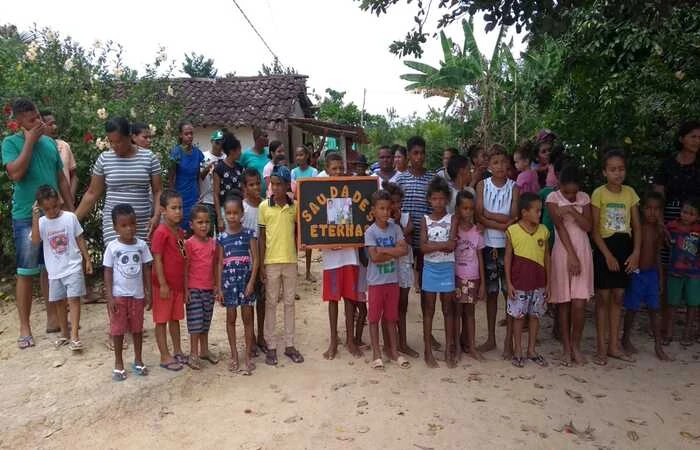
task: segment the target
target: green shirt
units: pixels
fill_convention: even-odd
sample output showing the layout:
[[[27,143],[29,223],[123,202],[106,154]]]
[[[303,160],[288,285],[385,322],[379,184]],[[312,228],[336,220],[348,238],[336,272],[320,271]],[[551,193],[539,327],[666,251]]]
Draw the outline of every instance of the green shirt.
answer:
[[[252,148],[249,148],[244,151],[239,162],[244,168],[252,168],[258,171],[262,184],[262,197],[265,198],[267,187],[263,175],[263,171],[265,166],[270,160],[265,149],[263,149],[261,154],[256,153]]]
[[[41,136],[34,146],[32,156],[29,166],[23,178],[13,183],[12,218],[16,220],[21,219],[28,219],[32,217],[32,208],[38,188],[43,185],[49,185],[58,191],[58,173],[62,172],[63,166],[55,142],[46,136]],[[6,137],[2,142],[2,164],[6,165],[16,160],[21,153],[25,140],[23,133],[18,133]]]
[[[549,245],[550,251],[553,247],[555,234],[555,228],[547,207],[546,206],[546,199],[548,195],[556,190],[554,187],[545,187],[539,191],[539,197],[541,200],[543,205],[541,223],[546,226],[549,231]]]

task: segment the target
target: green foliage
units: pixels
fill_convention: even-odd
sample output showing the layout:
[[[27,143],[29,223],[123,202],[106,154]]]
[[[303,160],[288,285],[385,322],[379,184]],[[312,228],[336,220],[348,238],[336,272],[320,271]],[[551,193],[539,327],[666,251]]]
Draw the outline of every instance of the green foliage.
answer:
[[[195,51],[184,55],[185,60],[182,65],[182,71],[193,78],[216,78],[218,70],[214,68],[214,60],[210,58],[206,58],[203,54],[196,54]]]
[[[317,119],[347,125],[360,126],[362,117],[361,109],[352,102],[346,104],[344,101],[346,91],[339,91],[329,88],[325,90],[326,96],[322,99],[317,96],[315,100],[319,101],[318,105]]]
[[[282,75],[294,75],[298,74],[295,68],[290,66],[285,66],[279,62],[279,58],[275,57],[272,62],[270,66],[263,63],[262,67],[258,73],[259,76]]]

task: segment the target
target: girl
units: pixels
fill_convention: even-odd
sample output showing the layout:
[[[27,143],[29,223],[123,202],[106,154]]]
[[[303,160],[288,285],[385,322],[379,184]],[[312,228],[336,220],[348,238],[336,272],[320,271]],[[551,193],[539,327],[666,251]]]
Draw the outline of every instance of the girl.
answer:
[[[131,139],[134,145],[138,147],[146,149],[150,149],[151,145],[152,136],[150,128],[147,124],[143,123],[133,123],[131,126]]]
[[[554,186],[552,178],[554,174],[551,165],[553,161],[551,157],[556,136],[550,129],[542,129],[537,134],[535,139],[536,157],[536,161],[532,163],[532,168],[536,170],[540,186]]]
[[[226,158],[218,161],[214,169],[213,176],[213,190],[215,211],[217,215],[217,227],[219,232],[224,231],[224,212],[223,208],[224,202],[228,194],[233,191],[241,191],[241,187],[243,168],[238,162],[241,155],[241,144],[234,134],[228,131],[224,131],[221,145]]]
[[[593,362],[599,365],[606,365],[608,356],[630,362],[635,361],[619,349],[619,331],[621,310],[625,290],[629,280],[628,274],[638,269],[639,256],[641,245],[641,229],[638,210],[639,198],[633,188],[623,185],[626,173],[624,152],[615,149],[606,152],[602,159],[603,171],[607,183],[594,191],[591,198],[593,223],[593,240],[596,245],[594,257],[594,283],[599,295],[596,304],[597,351]],[[606,349],[605,336],[610,336]]]
[[[310,166],[311,158],[311,152],[307,147],[301,146],[295,150],[295,160],[297,165],[291,172],[292,186],[292,192],[296,194],[296,179],[311,178],[318,176],[318,170],[315,168]],[[305,252],[306,274],[306,280],[313,282],[315,281],[311,274],[311,263],[312,249],[306,249]]]
[[[592,229],[591,201],[588,195],[580,190],[580,177],[575,165],[567,165],[559,172],[559,183],[560,189],[549,194],[546,199],[546,207],[555,226],[556,235],[552,253],[552,295],[549,302],[557,305],[561,341],[563,346],[562,365],[569,366],[573,360],[576,364],[585,364],[586,360],[581,351],[581,342],[584,325],[585,304],[593,295],[593,266],[592,253],[588,234]]]
[[[456,205],[456,212],[458,219],[457,242],[455,252],[455,266],[457,302],[457,316],[456,323],[461,319],[463,332],[465,328],[467,344],[463,350],[479,362],[485,359],[475,347],[475,304],[477,300],[481,301],[485,300],[486,291],[485,270],[482,251],[485,245],[483,237],[475,223],[475,199],[473,194],[467,191],[461,191],[457,194]],[[459,327],[455,327],[455,341],[459,333]]]
[[[191,208],[196,204],[199,198],[199,181],[206,176],[206,171],[202,174],[200,170],[201,165],[204,160],[204,156],[201,150],[193,145],[193,128],[191,123],[183,122],[178,125],[179,136],[178,137],[178,144],[171,150],[170,155],[171,167],[169,171],[169,175],[170,179],[169,186],[173,186],[176,191],[182,196],[183,206],[183,217],[189,217]],[[190,232],[189,225],[189,221],[182,221],[180,225],[186,232]]]
[[[424,216],[421,222],[420,249],[424,256],[424,264],[422,274],[422,300],[424,343],[424,357],[427,365],[432,368],[439,367],[432,353],[432,323],[434,314],[436,295],[440,293],[445,325],[446,349],[446,361],[449,368],[456,367],[455,323],[454,318],[454,276],[455,264],[454,251],[457,226],[454,217],[446,212],[446,207],[451,195],[449,185],[442,177],[434,177],[428,186],[427,193],[427,199],[432,209],[432,213]]]
[[[244,328],[245,342],[246,346],[244,375],[250,375],[255,368],[255,364],[251,360],[253,341],[253,310],[256,299],[254,293],[259,261],[257,240],[254,231],[243,227],[241,223],[244,212],[242,198],[235,196],[231,196],[226,199],[224,206],[227,225],[226,230],[217,237],[217,246],[216,296],[218,302],[222,302],[227,309],[226,327],[231,353],[231,360],[229,368],[231,372],[239,372],[239,362],[236,344],[236,325],[237,307],[241,306],[241,312]]]
[[[515,167],[519,173],[516,179],[516,184],[521,194],[527,192],[538,194],[540,190],[540,186],[536,170],[531,168],[531,158],[530,154],[531,148],[529,141],[527,141],[520,145],[513,155]]]
[[[270,176],[274,167],[278,164],[274,163],[276,156],[281,155],[286,158],[286,150],[283,144],[279,140],[275,140],[269,143],[269,157],[270,161],[264,166],[263,171],[263,178],[265,183],[267,195],[268,199],[270,196]]]
[[[397,144],[394,144],[391,148],[392,152],[394,155],[394,165],[396,171],[394,175],[389,181],[392,183],[396,182],[397,177],[408,170],[408,162],[407,151],[405,147]]]

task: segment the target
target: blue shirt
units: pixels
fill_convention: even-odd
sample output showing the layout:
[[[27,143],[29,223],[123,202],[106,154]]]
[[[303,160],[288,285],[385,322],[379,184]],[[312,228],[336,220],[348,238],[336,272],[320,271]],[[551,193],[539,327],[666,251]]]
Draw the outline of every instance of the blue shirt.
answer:
[[[180,145],[176,145],[170,152],[170,158],[175,164],[175,173],[176,177],[174,189],[182,196],[185,213],[185,221],[189,221],[189,209],[198,201],[199,195],[199,177],[201,165],[204,160],[204,156],[200,149],[194,146],[188,154]]]

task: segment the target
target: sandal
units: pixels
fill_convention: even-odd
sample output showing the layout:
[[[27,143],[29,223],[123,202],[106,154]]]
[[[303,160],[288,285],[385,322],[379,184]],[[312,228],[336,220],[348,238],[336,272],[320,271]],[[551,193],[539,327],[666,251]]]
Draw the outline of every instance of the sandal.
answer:
[[[125,380],[127,379],[127,375],[126,370],[122,369],[121,370],[117,369],[113,369],[112,376],[112,380],[116,382],[120,382]]]
[[[54,341],[54,347],[57,349],[69,343],[69,339],[67,338],[61,337]]]
[[[175,361],[172,361],[168,363],[162,363],[161,362],[160,367],[170,371],[175,371],[175,372],[179,371],[183,369],[183,367],[179,362]]]
[[[606,366],[608,362],[607,360],[607,356],[602,356],[598,354],[595,354],[593,358],[594,365],[595,364],[601,366]]]
[[[265,345],[260,344],[256,344],[256,346],[260,351],[263,354],[267,354],[268,350],[269,350],[267,346]]]
[[[298,364],[304,362],[304,358],[303,357],[296,348],[292,347],[288,347],[284,352],[285,356],[289,357],[293,362]]]
[[[259,355],[258,349],[256,345],[253,345],[251,349],[251,354],[250,356],[254,358],[257,358]]]
[[[669,336],[666,336],[662,338],[662,342],[661,342],[663,346],[668,346],[673,342],[673,338]]]
[[[69,347],[71,351],[79,351],[83,350],[83,345],[81,341],[79,340],[73,340],[71,341],[70,342]]]
[[[229,369],[228,369],[230,372],[235,373],[239,372],[239,362],[234,360],[232,360],[229,365]]]
[[[17,340],[17,344],[19,349],[22,350],[26,349],[30,347],[34,347],[35,345],[34,341],[32,336],[20,336]]]
[[[532,356],[528,356],[528,359],[541,367],[546,367],[549,365],[548,363],[542,355],[536,354],[538,355]]]
[[[132,363],[132,367],[133,373],[139,376],[147,376],[149,373],[147,366],[145,364],[141,365],[135,364],[137,363]]]
[[[692,338],[682,338],[679,343],[680,343],[681,346],[685,348],[692,346],[694,342]]]
[[[276,350],[269,350],[266,354],[265,363],[268,365],[275,366],[278,364],[278,360],[276,354]]]
[[[404,369],[408,369],[411,367],[411,363],[407,359],[402,356],[399,356],[396,361],[400,368]]]
[[[255,363],[251,361],[247,364],[246,364],[244,369],[241,371],[242,375],[247,376],[248,376],[252,375],[252,373],[256,368],[256,367]]]
[[[525,366],[525,362],[523,357],[516,357],[514,356],[511,361],[512,365],[519,368],[523,368]]]
[[[218,364],[219,360],[213,353],[209,352],[205,353],[207,354],[201,356],[201,359],[208,361],[210,363],[215,365]]]
[[[186,355],[179,353],[175,354],[173,356],[178,363],[182,365],[188,364],[188,358]]]
[[[385,369],[383,362],[381,358],[378,358],[370,363],[370,367],[373,369],[377,370],[382,371]]]
[[[620,354],[608,354],[608,358],[609,357],[620,360],[626,362],[632,363],[636,362],[636,359],[623,353],[618,353]]]
[[[191,369],[195,370],[199,370],[201,369],[201,365],[200,360],[197,356],[191,355],[190,355],[187,360],[187,364]]]

